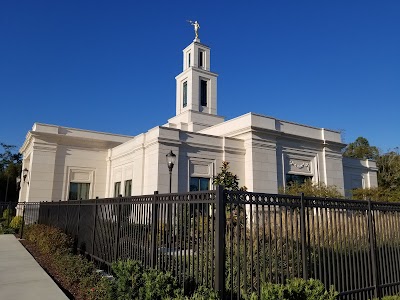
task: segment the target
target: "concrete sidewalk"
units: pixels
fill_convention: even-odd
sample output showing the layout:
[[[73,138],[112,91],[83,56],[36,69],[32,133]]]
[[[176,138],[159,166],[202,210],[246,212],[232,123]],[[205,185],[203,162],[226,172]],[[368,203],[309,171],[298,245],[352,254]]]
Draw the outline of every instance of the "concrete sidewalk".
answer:
[[[22,245],[15,236],[10,234],[6,235],[0,235],[0,299],[5,300],[61,300],[68,300],[68,298],[57,285],[40,266],[30,254]]]

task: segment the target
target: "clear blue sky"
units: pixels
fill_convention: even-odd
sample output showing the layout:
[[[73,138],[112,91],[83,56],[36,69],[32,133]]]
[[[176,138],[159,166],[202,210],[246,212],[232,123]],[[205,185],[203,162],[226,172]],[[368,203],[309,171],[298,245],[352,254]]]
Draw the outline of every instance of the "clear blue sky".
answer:
[[[175,114],[175,76],[182,71],[182,51],[194,38],[193,28],[184,21],[188,19],[200,21],[200,40],[211,47],[211,69],[218,74],[218,113],[229,119],[251,111],[289,121],[344,131],[345,142],[351,142],[361,135],[384,151],[400,145],[400,1],[319,1],[110,1],[61,1],[19,0],[0,2],[0,142],[21,146],[27,133],[35,122],[130,135],[135,135],[162,124]]]

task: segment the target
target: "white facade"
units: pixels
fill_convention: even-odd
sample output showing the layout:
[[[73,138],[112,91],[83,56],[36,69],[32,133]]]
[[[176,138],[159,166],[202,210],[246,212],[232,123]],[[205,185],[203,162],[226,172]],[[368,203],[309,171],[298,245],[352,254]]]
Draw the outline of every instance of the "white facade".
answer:
[[[183,72],[176,77],[176,114],[165,125],[153,128],[137,136],[127,136],[35,123],[20,151],[23,155],[23,169],[28,169],[28,175],[22,183],[19,201],[47,201],[68,200],[77,188],[79,195],[90,198],[113,197],[117,194],[144,195],[158,191],[163,194],[169,191],[169,173],[166,163],[166,154],[171,150],[178,156],[172,172],[172,192],[187,192],[196,180],[212,189],[211,178],[217,174],[223,161],[230,162],[231,171],[239,176],[241,185],[245,185],[249,191],[258,192],[277,193],[278,187],[286,185],[288,180],[310,178],[313,182],[336,186],[342,193],[356,187],[377,187],[377,170],[375,162],[368,160],[343,159],[341,151],[345,146],[339,132],[297,124],[254,113],[249,113],[227,121],[217,114],[217,74],[210,71],[210,48],[196,40],[183,50]]]

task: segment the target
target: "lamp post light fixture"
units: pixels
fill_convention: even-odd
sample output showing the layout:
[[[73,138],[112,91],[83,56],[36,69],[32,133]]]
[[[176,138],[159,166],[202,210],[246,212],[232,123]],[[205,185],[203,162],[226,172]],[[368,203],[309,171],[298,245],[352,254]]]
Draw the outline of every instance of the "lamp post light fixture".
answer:
[[[172,172],[176,159],[176,155],[170,149],[170,151],[166,156],[166,160],[169,171],[169,192],[171,195],[172,191]],[[168,237],[169,245],[171,245],[171,235],[172,215],[172,204],[168,204],[167,207],[167,225],[168,231],[166,232],[169,232]],[[167,241],[167,236],[165,238]]]
[[[22,177],[18,176],[16,178],[16,190],[18,191],[20,188],[21,178]]]
[[[166,159],[169,171],[170,178],[169,179],[169,193],[173,192],[172,191],[172,172],[176,159],[176,155],[170,149],[170,152],[166,155]]]
[[[25,182],[29,172],[30,171],[26,168],[25,167],[22,171],[23,182],[24,181]]]

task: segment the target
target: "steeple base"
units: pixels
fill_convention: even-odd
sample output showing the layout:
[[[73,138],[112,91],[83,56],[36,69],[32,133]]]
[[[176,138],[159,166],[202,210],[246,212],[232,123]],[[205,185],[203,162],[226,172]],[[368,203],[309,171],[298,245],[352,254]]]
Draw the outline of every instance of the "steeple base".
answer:
[[[168,123],[164,125],[164,127],[175,128],[183,130],[192,132],[196,132],[201,130],[215,125],[224,122],[224,117],[195,111],[191,110],[188,110],[168,120]]]

